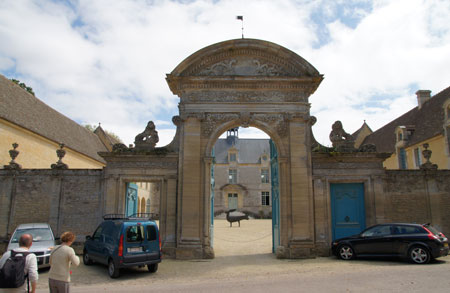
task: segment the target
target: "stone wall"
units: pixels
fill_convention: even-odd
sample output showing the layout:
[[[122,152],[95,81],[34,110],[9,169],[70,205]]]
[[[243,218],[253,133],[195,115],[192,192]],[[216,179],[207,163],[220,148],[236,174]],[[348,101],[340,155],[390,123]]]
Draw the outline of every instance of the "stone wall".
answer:
[[[92,233],[101,220],[103,212],[103,188],[102,177],[103,171],[98,169],[82,170],[67,170],[59,171],[40,169],[30,169],[17,171],[0,170],[0,238],[4,244],[8,239],[8,234],[12,233],[17,225],[22,223],[45,222],[50,224],[56,236],[65,231],[70,230],[76,234],[78,241],[84,241],[85,236]]]
[[[364,183],[364,199],[365,203],[366,227],[379,223],[396,222],[423,223],[430,223],[443,232],[446,236],[450,235],[450,185],[450,170],[384,170],[381,164],[385,155],[373,153],[321,154],[313,153],[313,172],[315,228],[315,243],[317,255],[328,255],[332,236],[330,183]]]
[[[387,170],[386,175],[383,181],[383,190],[385,198],[385,211],[386,221],[395,222],[406,222],[431,223],[446,235],[450,235],[450,170],[427,171]]]

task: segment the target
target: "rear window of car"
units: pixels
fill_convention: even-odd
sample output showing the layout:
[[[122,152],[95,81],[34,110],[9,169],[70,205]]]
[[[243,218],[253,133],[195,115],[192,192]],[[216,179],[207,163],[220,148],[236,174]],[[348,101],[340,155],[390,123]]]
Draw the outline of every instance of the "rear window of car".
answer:
[[[144,227],[141,225],[131,225],[126,228],[126,241],[130,243],[143,241],[144,237]]]
[[[440,233],[437,229],[430,225],[424,225],[429,231],[436,235],[440,235]]]
[[[398,228],[393,230],[397,233],[394,234],[418,234],[426,232],[420,227],[414,226],[398,226],[396,227]]]
[[[155,226],[151,225],[148,225],[147,228],[147,240],[149,241],[153,241],[157,240],[157,234]]]

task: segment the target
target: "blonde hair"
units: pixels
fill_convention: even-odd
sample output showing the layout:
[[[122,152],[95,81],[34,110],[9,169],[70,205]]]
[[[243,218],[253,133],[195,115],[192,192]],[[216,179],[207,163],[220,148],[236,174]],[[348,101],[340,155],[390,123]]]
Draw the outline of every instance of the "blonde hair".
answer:
[[[61,238],[60,236],[62,242],[66,243],[69,242],[73,242],[75,239],[75,234],[72,232],[68,231],[63,233],[62,232]]]

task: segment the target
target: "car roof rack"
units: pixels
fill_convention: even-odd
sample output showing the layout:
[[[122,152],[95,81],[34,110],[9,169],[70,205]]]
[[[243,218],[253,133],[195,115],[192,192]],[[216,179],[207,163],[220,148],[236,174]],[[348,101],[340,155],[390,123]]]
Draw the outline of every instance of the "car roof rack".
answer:
[[[105,214],[103,217],[104,220],[152,220],[157,219],[158,214],[154,213],[135,213],[127,217],[125,214]]]

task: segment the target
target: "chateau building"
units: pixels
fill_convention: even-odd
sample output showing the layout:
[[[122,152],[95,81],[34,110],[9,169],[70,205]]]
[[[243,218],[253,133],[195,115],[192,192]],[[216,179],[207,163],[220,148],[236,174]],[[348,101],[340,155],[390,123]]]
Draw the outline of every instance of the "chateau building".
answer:
[[[219,214],[230,209],[236,209],[256,217],[271,217],[271,205],[270,154],[269,139],[243,139],[238,137],[238,128],[234,128],[227,131],[227,137],[218,139],[214,147],[214,155],[215,159],[214,170],[214,180],[215,184],[214,193],[215,197],[214,206],[214,215]]]
[[[432,151],[433,155],[433,162],[438,169],[450,169],[450,86],[432,97],[430,90],[420,90],[416,92],[418,104],[419,105],[364,138],[363,144],[374,144],[379,152],[393,153],[390,157],[384,161],[384,167],[388,169],[420,169],[423,164],[426,163],[426,158],[424,158],[423,151],[427,149]]]

